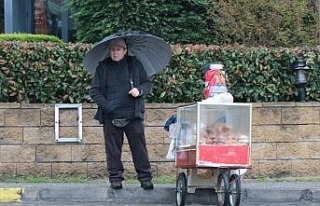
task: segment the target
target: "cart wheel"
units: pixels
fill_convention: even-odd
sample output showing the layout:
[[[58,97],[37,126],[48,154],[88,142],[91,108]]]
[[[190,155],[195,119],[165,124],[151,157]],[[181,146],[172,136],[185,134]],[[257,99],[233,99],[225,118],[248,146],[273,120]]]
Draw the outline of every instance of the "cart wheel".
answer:
[[[232,174],[229,180],[229,205],[232,206],[238,206],[240,205],[241,195],[241,182],[239,177],[240,176],[236,174]]]
[[[180,172],[178,176],[178,178],[176,184],[176,206],[183,206],[185,205],[185,201],[187,192],[187,179],[185,173],[181,172]]]
[[[229,192],[228,194],[229,189],[229,185],[228,174],[224,172],[221,172],[218,177],[217,188],[217,192],[218,206],[228,206],[229,200]]]

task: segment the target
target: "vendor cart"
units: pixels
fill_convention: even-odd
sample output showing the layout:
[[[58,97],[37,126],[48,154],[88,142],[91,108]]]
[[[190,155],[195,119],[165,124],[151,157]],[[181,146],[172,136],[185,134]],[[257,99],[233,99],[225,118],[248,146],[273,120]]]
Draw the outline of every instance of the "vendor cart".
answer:
[[[217,201],[219,206],[239,206],[241,198],[241,177],[246,170],[250,168],[251,144],[251,121],[252,105],[249,103],[227,103],[219,104],[213,103],[199,102],[196,104],[177,108],[177,124],[178,130],[175,145],[175,166],[177,169],[176,192],[176,205],[181,206],[185,205],[186,196],[191,193],[195,193],[196,189],[213,189],[217,195]]]

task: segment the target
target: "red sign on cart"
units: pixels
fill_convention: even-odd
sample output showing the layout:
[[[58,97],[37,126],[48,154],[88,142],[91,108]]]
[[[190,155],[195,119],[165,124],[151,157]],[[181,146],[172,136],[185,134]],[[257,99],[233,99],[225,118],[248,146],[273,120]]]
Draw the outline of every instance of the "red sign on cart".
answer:
[[[212,163],[217,164],[223,164],[240,165],[244,165],[244,166],[249,164],[249,155],[250,149],[249,151],[249,146],[245,145],[234,145],[236,146],[230,145],[199,145],[198,150],[199,148],[199,156],[198,160],[199,164],[208,164]]]
[[[193,167],[224,167],[230,166],[236,168],[244,168],[249,167],[250,161],[250,147],[247,145],[198,145],[196,152],[196,149],[184,150],[177,151],[176,156],[176,167],[190,168]],[[198,152],[198,155],[195,153]]]

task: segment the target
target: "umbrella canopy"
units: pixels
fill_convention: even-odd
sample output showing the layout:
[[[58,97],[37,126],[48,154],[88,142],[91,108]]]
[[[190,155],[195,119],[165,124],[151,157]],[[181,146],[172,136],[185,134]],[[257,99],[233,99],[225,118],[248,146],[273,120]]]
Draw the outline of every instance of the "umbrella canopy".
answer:
[[[92,47],[86,54],[83,62],[86,69],[89,73],[94,74],[99,62],[105,59],[110,56],[109,45],[112,40],[121,38],[126,42],[129,56],[135,56],[142,64],[148,75],[151,76],[163,70],[168,64],[171,58],[172,54],[171,48],[169,44],[165,42],[162,38],[149,34],[139,31],[126,31],[124,32],[118,32],[106,37]]]

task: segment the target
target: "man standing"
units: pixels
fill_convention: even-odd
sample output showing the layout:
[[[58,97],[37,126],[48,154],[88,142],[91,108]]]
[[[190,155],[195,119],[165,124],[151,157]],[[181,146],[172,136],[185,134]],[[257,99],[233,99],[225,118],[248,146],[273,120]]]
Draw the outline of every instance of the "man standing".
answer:
[[[124,178],[123,174],[124,170],[121,159],[122,147],[124,139],[124,134],[126,134],[131,152],[137,177],[140,182],[143,189],[153,189],[151,168],[147,151],[144,129],[144,117],[145,107],[144,98],[151,90],[152,84],[141,62],[135,58],[127,55],[127,45],[123,39],[116,39],[111,41],[109,46],[110,52],[110,57],[100,62],[95,73],[91,84],[90,95],[98,107],[95,117],[103,126],[107,163],[107,167],[109,175],[110,187],[114,189],[121,189]]]

